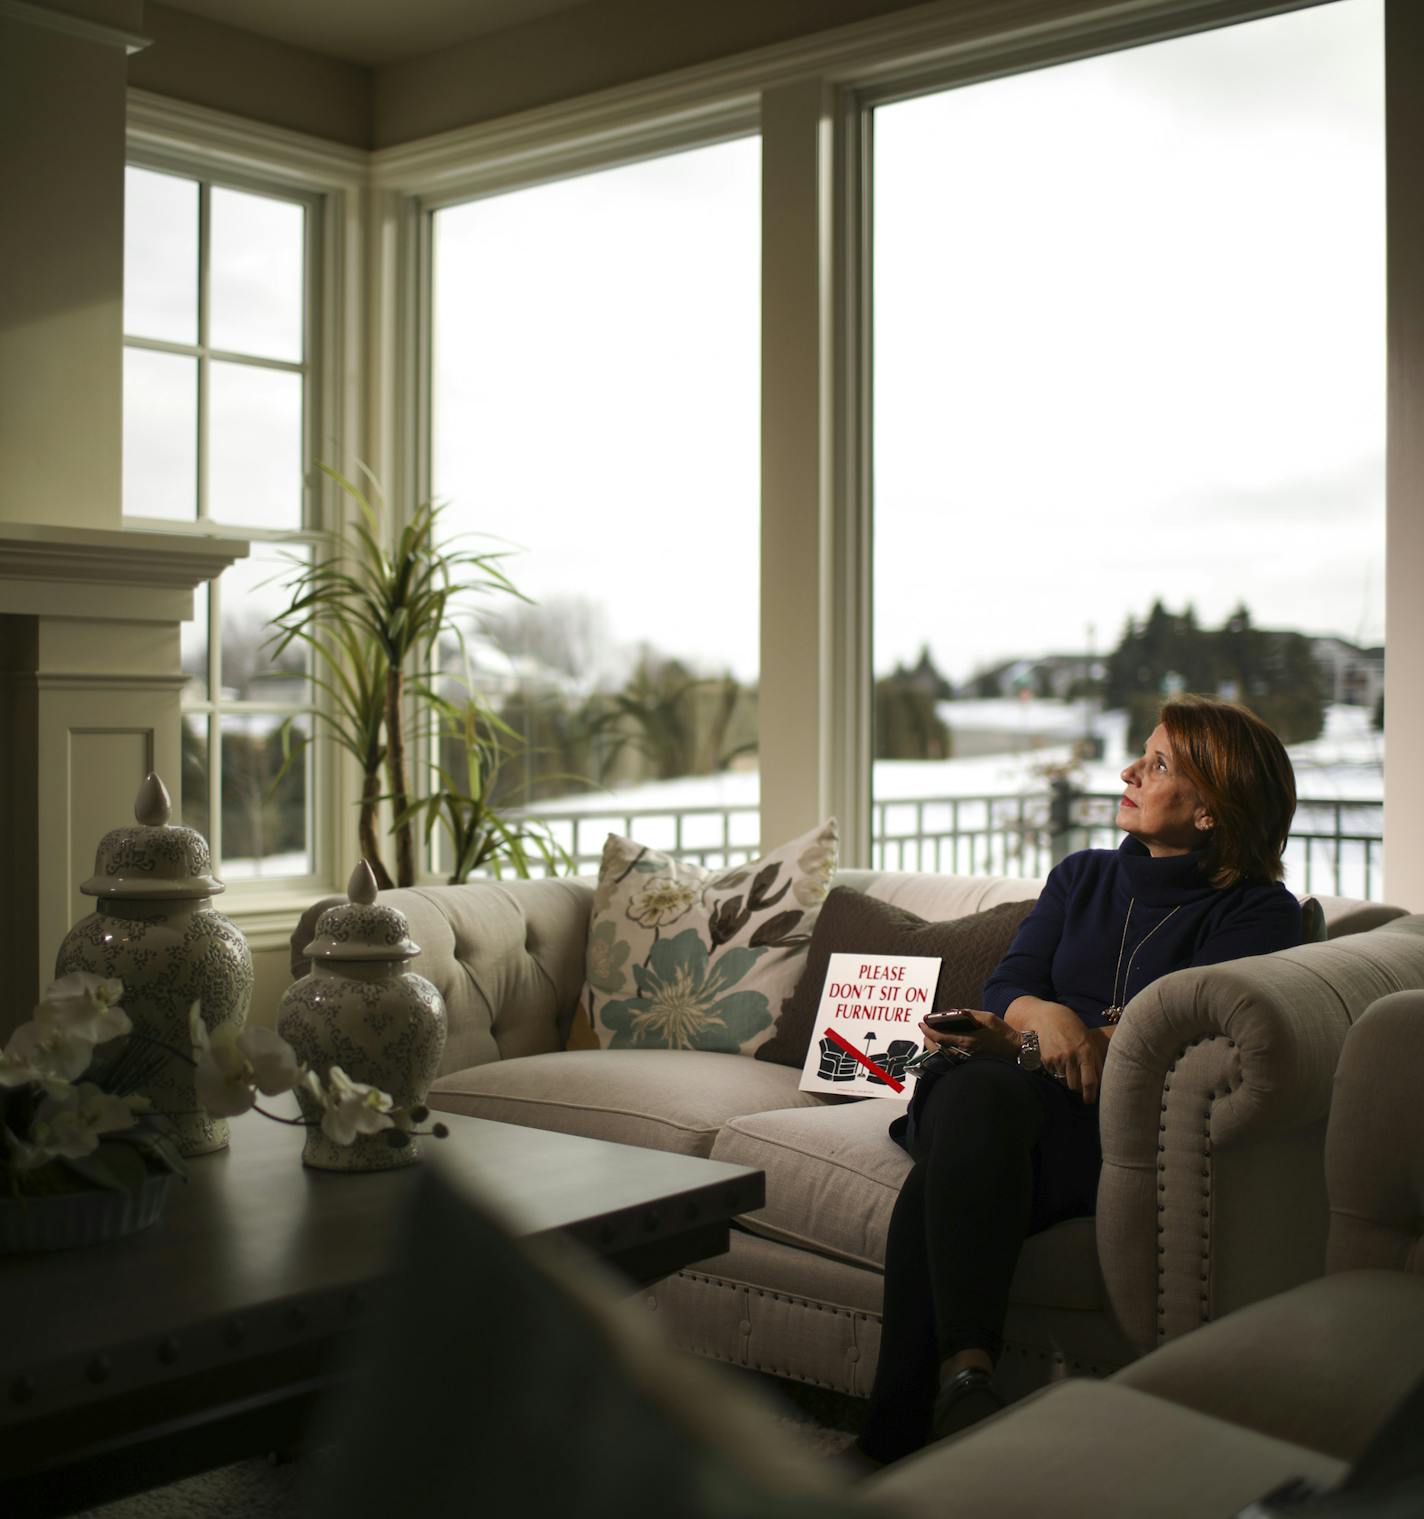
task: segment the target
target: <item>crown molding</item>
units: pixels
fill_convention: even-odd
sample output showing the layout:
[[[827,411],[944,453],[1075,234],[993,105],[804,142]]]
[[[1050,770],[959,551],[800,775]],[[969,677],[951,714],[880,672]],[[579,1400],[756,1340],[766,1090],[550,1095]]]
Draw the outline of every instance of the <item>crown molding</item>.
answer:
[[[142,149],[146,158],[187,166],[190,172],[195,158],[208,168],[242,176],[281,177],[295,187],[306,190],[361,189],[367,184],[370,153],[361,149],[131,87],[127,90],[127,138],[130,149]]]
[[[6,19],[52,31],[77,39],[121,50],[128,56],[141,51],[152,45],[152,38],[109,26],[67,13],[19,0],[0,0],[0,19]]]
[[[757,129],[761,93],[810,76],[871,95],[939,87],[1320,4],[1327,0],[1123,0],[1094,6],[1079,0],[935,0],[929,4],[486,122],[371,152],[372,186],[422,197],[431,202],[549,175],[563,175],[648,154],[740,135]]]
[[[312,190],[376,188],[439,202],[745,135],[758,130],[761,93],[811,75],[870,95],[901,93],[1010,72],[1142,42],[1309,7],[1327,0],[1125,0],[1085,6],[1082,0],[932,0],[932,3],[395,146],[368,151],[137,89],[128,89],[128,143],[154,161],[191,166],[195,157],[211,168],[241,175],[278,173],[296,187]],[[19,0],[0,0],[0,15],[22,12],[25,19],[108,31]]]

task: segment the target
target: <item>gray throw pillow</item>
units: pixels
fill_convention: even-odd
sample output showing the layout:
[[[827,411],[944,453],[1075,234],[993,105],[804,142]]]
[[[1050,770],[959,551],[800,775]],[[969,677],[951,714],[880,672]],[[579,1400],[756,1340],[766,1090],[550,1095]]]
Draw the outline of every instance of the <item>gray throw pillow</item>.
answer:
[[[784,1002],[772,1036],[755,1051],[756,1058],[795,1067],[802,1067],[810,1044],[831,954],[844,953],[941,957],[942,964],[936,990],[934,1009],[955,1006],[980,1007],[983,984],[1007,951],[1018,928],[1035,903],[1029,901],[1010,902],[958,919],[930,922],[909,911],[850,887],[836,887],[828,893],[810,939],[805,970],[792,993]]]

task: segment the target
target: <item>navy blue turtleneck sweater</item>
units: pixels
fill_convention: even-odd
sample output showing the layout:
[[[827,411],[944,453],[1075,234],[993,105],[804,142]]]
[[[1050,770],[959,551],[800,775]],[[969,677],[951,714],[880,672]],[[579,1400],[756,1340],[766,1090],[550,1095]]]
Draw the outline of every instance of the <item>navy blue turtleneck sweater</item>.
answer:
[[[1244,881],[1223,889],[1213,888],[1201,871],[1201,853],[1155,858],[1131,835],[1115,850],[1088,850],[1069,855],[1052,870],[1033,910],[1023,921],[1007,953],[984,986],[983,1009],[1002,1017],[1014,1000],[1026,994],[1070,1006],[1090,1028],[1103,1025],[1103,1010],[1115,1002],[1124,1007],[1141,988],[1171,971],[1272,952],[1299,944],[1302,930],[1299,902],[1280,882]]]

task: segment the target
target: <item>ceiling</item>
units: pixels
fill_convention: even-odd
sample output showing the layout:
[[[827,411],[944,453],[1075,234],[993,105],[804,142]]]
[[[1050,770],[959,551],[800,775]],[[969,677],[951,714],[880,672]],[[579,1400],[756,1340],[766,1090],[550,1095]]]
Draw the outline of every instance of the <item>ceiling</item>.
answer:
[[[163,0],[171,8],[357,64],[374,66],[428,53],[554,13],[595,2],[591,0],[259,0],[257,0]]]

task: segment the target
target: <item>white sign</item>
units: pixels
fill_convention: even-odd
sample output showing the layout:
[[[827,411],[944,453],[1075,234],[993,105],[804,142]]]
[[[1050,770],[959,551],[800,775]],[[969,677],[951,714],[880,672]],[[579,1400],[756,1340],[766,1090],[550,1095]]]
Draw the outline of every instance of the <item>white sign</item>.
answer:
[[[844,1095],[907,1097],[914,1078],[904,1076],[905,1063],[921,1051],[924,1042],[918,1024],[932,1010],[941,964],[940,957],[855,955],[831,954],[814,1030],[800,1084],[802,1090]]]

